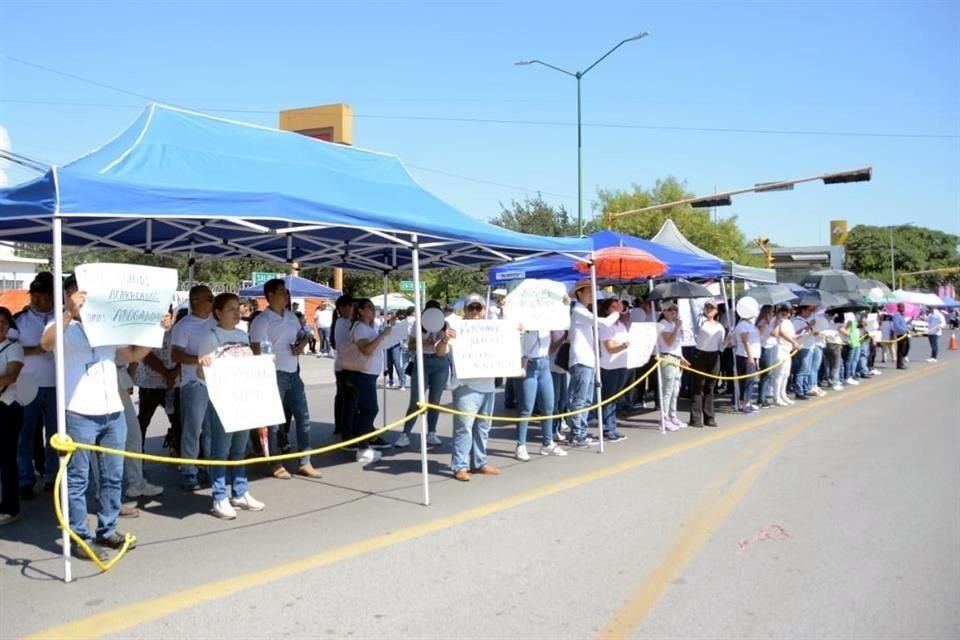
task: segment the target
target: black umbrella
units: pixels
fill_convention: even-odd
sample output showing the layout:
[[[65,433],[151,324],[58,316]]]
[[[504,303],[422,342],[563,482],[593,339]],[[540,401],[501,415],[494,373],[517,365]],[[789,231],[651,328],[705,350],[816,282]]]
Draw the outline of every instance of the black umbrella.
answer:
[[[853,299],[862,298],[860,278],[850,271],[831,269],[808,272],[800,282],[801,286],[810,289],[817,289]]]
[[[792,291],[790,287],[780,284],[770,284],[754,287],[746,291],[743,295],[755,299],[760,305],[774,305],[792,302],[800,297]]]
[[[892,292],[889,287],[879,280],[871,279],[861,279],[862,286],[860,290],[864,293],[864,296],[868,295],[873,289],[878,289],[881,291],[884,298],[889,298],[892,296]]]
[[[813,289],[806,294],[801,295],[797,304],[799,306],[834,307],[851,304],[848,299],[830,292],[817,289]]]
[[[705,286],[683,280],[673,281],[674,282],[663,283],[656,286],[649,292],[649,300],[679,299],[700,298],[713,298],[713,294]]]

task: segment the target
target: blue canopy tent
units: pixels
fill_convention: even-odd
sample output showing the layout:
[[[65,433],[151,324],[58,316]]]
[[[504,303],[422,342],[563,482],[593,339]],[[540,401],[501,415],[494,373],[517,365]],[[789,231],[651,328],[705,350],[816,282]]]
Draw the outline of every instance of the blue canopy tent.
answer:
[[[286,288],[292,297],[305,298],[335,298],[340,296],[341,292],[337,290],[301,277],[292,275],[287,275],[282,278]],[[242,297],[264,296],[264,285],[255,285],[257,286],[247,287],[240,290],[238,295]]]
[[[661,244],[640,238],[611,231],[606,230],[595,233],[582,241],[589,251],[593,251],[610,247],[631,247],[646,251],[666,264],[668,268],[662,278],[718,278],[723,274],[722,262],[716,258],[707,258],[672,249]],[[491,285],[523,278],[537,278],[564,281],[576,280],[584,275],[573,268],[574,260],[569,257],[554,255],[535,258],[494,266],[489,270],[488,281]]]
[[[224,119],[153,103],[127,128],[110,141],[68,164],[47,169],[38,179],[0,190],[0,239],[52,244],[56,299],[61,298],[63,245],[91,248],[119,248],[147,254],[185,253],[197,257],[243,257],[305,265],[325,265],[384,272],[413,271],[415,303],[420,306],[420,267],[477,266],[543,254],[584,253],[580,241],[515,233],[466,215],[424,190],[394,156],[321,141],[289,132]],[[63,326],[57,315],[57,387],[64,389]],[[421,451],[424,503],[429,504],[426,446],[422,438]],[[70,582],[69,539],[64,535],[65,580]],[[58,402],[58,433],[65,435],[65,407]],[[417,369],[423,370],[421,335],[417,332]],[[61,486],[66,510],[66,482]],[[421,381],[419,395],[425,398]]]

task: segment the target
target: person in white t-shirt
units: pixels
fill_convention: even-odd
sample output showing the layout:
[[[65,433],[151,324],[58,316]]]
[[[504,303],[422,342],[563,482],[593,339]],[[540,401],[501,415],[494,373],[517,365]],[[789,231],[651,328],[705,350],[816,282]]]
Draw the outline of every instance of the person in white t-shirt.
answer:
[[[499,470],[487,463],[487,443],[491,422],[489,418],[476,416],[488,416],[493,414],[495,390],[495,383],[493,378],[463,378],[457,375],[458,386],[453,390],[453,400],[455,408],[459,411],[470,415],[453,415],[453,437],[451,463],[451,469],[457,481],[470,482],[471,474],[490,475],[499,475]],[[484,319],[484,299],[476,294],[470,294],[465,301],[463,321],[458,324]],[[456,350],[456,329],[450,328],[449,349]]]
[[[57,452],[49,445],[50,439],[57,430],[55,358],[53,354],[43,350],[40,344],[41,337],[48,324],[54,319],[53,288],[53,275],[48,272],[40,272],[29,286],[30,302],[28,307],[14,316],[18,334],[17,339],[24,352],[25,360],[21,374],[24,378],[32,377],[39,389],[35,398],[23,408],[23,420],[17,453],[21,497],[28,499],[33,498],[36,481],[34,470],[35,450],[35,431],[40,423],[44,426],[43,440],[46,444],[43,454],[43,469],[44,489],[51,492],[59,464]]]
[[[214,298],[212,311],[216,324],[201,341],[198,350],[200,354],[199,363],[204,368],[212,366],[215,359],[230,357],[254,357],[249,345],[248,333],[238,327],[241,320],[238,297],[231,293],[221,293]],[[249,493],[245,466],[230,466],[232,498],[228,499],[226,488],[227,466],[213,466],[210,470],[214,515],[224,519],[236,519],[236,508],[252,511],[262,511],[265,505]],[[216,460],[244,460],[250,432],[243,430],[227,433],[214,406],[212,412],[212,458]]]
[[[943,329],[946,324],[946,320],[942,312],[934,308],[929,308],[926,319],[928,325],[927,334],[931,352],[928,362],[937,362],[939,351],[939,344]]]
[[[742,316],[733,332],[737,370],[740,375],[747,375],[747,378],[740,380],[740,411],[744,413],[753,413],[759,410],[759,406],[753,402],[753,393],[758,379],[753,375],[758,369],[762,349],[761,336],[755,324],[759,311],[757,307],[750,316]],[[789,371],[789,363],[786,364]]]
[[[702,317],[696,336],[696,348],[692,369],[717,376],[720,370],[720,358],[724,347],[725,337],[725,329],[716,319],[718,308],[713,302],[707,302],[703,305]],[[714,399],[715,379],[704,375],[695,374],[692,383],[692,395],[689,426],[698,427],[707,426],[717,427]]]
[[[0,485],[2,485],[2,500],[0,500],[0,525],[8,524],[18,519],[20,515],[20,500],[17,461],[17,450],[18,436],[21,430],[23,409],[16,399],[16,386],[24,364],[24,356],[22,347],[18,342],[10,339],[8,335],[11,329],[16,330],[17,326],[10,311],[5,307],[0,307]]]
[[[320,299],[319,303],[314,315],[314,321],[318,336],[319,346],[319,351],[318,356],[330,357],[330,339],[333,322],[333,310],[328,304],[327,299]]]
[[[678,307],[676,303],[671,301],[662,306],[663,319],[658,322],[658,349],[660,358],[662,401],[662,427],[668,431],[675,431],[688,425],[679,420],[677,413],[677,400],[679,395],[681,374],[680,365],[684,362],[680,335],[682,328],[682,321],[678,316]]]
[[[199,346],[216,323],[212,315],[213,294],[211,290],[202,284],[190,288],[189,297],[190,313],[174,325],[171,336],[171,355],[173,362],[180,365],[180,401],[182,430],[180,448],[181,456],[186,459],[198,459],[202,450],[205,457],[211,457],[211,428],[212,412],[205,383],[198,375]],[[187,491],[195,491],[200,488],[197,467],[192,465],[180,465],[182,488]]]
[[[626,384],[628,371],[626,367],[627,353],[630,344],[628,324],[623,319],[629,320],[629,316],[624,313],[625,309],[620,301],[616,299],[600,300],[597,305],[600,316],[605,316],[614,313],[621,314],[621,319],[609,326],[604,325],[599,327],[601,389],[605,400],[620,392]],[[617,409],[618,401],[604,403],[601,409],[602,423],[604,438],[607,442],[619,442],[628,438],[617,430]]]
[[[544,415],[551,415],[555,404],[555,395],[554,380],[550,366],[550,352],[552,344],[552,338],[550,330],[524,331],[522,337],[522,365],[524,376],[520,382],[521,391],[519,399],[520,409],[520,419],[517,424],[517,443],[515,449],[515,457],[519,460],[527,462],[530,458],[526,447],[528,424],[527,418],[532,415],[535,406],[539,406]],[[541,455],[565,456],[566,454],[554,441],[554,419],[549,418],[540,420],[541,431]],[[477,305],[483,306],[483,299],[478,295],[474,294],[467,299],[467,305],[471,306],[475,315]]]
[[[76,279],[72,275],[64,284],[65,312],[63,318],[63,348],[65,373],[66,433],[75,442],[93,444],[116,450],[124,450],[126,438],[126,423],[119,391],[118,371],[115,362],[118,358],[128,363],[139,362],[152,348],[139,346],[91,346],[82,324],[81,311],[87,294],[78,290]],[[112,454],[94,454],[99,460],[98,522],[93,549],[102,562],[108,558],[102,547],[121,549],[126,537],[116,529],[120,509],[124,457]],[[67,470],[69,498],[69,525],[75,534],[86,541],[94,539],[88,528],[86,496],[92,453],[78,449],[71,458]],[[52,321],[41,336],[41,346],[49,352],[56,349],[56,323]],[[86,559],[86,553],[74,546],[72,552],[76,557]]]
[[[774,371],[774,395],[775,403],[780,406],[786,406],[794,404],[793,400],[789,399],[787,395],[787,388],[791,367],[791,361],[790,356],[791,352],[799,349],[800,345],[795,338],[795,330],[790,318],[791,312],[791,306],[784,304],[777,306],[777,315],[771,335],[777,338],[777,356],[776,361],[782,363]]]
[[[393,329],[393,324],[383,326],[381,331],[375,327],[376,308],[372,301],[366,298],[357,299],[349,339],[353,344],[352,349],[356,349],[359,353],[362,366],[356,366],[348,358],[344,358],[342,365],[348,370],[348,381],[350,392],[347,397],[344,408],[344,427],[343,440],[350,440],[362,437],[375,431],[374,421],[379,411],[377,395],[377,379],[382,374],[384,366],[384,352],[381,347],[384,340],[388,338]],[[375,463],[381,458],[381,453],[374,448],[372,440],[365,440],[357,445],[356,461],[363,465]]]
[[[251,348],[254,354],[273,353],[276,370],[277,384],[285,412],[296,424],[297,448],[301,453],[309,450],[310,420],[304,384],[300,375],[299,357],[304,351],[309,341],[309,332],[302,330],[301,324],[295,313],[289,309],[290,297],[283,279],[277,278],[264,283],[264,293],[269,306],[251,323],[249,333]],[[313,467],[309,455],[301,455],[296,473],[309,478],[319,478],[323,475]],[[269,446],[271,454],[279,453],[279,429],[286,428],[286,424],[273,426],[269,430]],[[289,479],[291,475],[281,463],[274,465],[273,474],[276,478]]]
[[[794,383],[795,399],[800,400],[808,400],[810,395],[817,395],[814,390],[812,371],[813,351],[816,346],[816,337],[813,330],[813,314],[816,307],[808,306],[801,306],[792,320],[794,331],[800,347],[794,356]]]
[[[335,312],[333,318],[333,327],[331,337],[331,346],[334,351],[334,368],[336,387],[334,399],[334,434],[338,434],[343,439],[345,421],[344,408],[348,392],[348,374],[343,368],[341,362],[342,347],[346,346],[350,340],[350,330],[352,323],[354,300],[350,295],[344,294],[335,301]]]

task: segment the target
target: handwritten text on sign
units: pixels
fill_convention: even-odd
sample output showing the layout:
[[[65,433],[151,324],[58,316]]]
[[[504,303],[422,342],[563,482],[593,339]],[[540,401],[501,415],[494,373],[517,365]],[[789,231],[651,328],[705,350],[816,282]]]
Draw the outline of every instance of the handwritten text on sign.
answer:
[[[515,325],[520,324],[526,330],[567,330],[570,324],[570,308],[566,288],[563,284],[549,280],[529,279],[522,282],[507,295],[504,308],[504,318]]]
[[[256,356],[214,359],[213,364],[203,370],[209,396],[226,432],[232,432],[284,423],[285,417],[277,386],[276,372],[272,355]]]
[[[644,366],[649,360],[656,346],[657,340],[657,323],[641,323],[635,322],[630,325],[629,332],[629,346],[627,350],[627,368],[630,369]]]
[[[86,292],[86,299],[81,311],[83,325],[91,346],[118,345],[132,345],[158,347],[162,346],[164,331],[160,323],[170,305],[177,287],[177,271],[173,269],[138,265],[97,263],[81,265],[75,270],[79,290]]]
[[[461,379],[508,377],[515,377],[521,375],[521,335],[513,323],[499,320],[463,320],[457,327],[457,337],[451,344],[457,377]]]

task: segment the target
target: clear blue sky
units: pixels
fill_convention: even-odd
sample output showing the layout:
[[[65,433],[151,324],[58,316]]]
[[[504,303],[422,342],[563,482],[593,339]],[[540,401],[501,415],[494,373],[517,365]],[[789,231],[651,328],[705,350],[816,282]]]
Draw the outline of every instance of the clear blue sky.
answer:
[[[335,102],[349,102],[355,109],[355,144],[398,154],[427,188],[470,214],[485,218],[498,213],[500,203],[542,191],[548,201],[576,211],[576,134],[573,125],[444,122],[436,117],[575,123],[575,82],[543,67],[514,67],[513,61],[536,57],[565,68],[584,67],[621,39],[645,30],[651,37],[622,47],[584,78],[584,180],[587,210],[591,210],[597,188],[625,188],[674,174],[698,194],[867,165],[875,167],[871,183],[827,186],[815,182],[790,192],[741,196],[721,213],[737,215],[748,235],[763,234],[784,245],[826,243],[830,219],[845,218],[853,224],[918,224],[960,233],[960,2],[772,2],[768,3],[616,2],[352,3],[334,2],[5,2],[0,7],[0,124],[7,129],[14,151],[52,163],[64,162],[99,144],[128,124],[147,100],[9,60],[15,58],[170,103],[273,126],[279,109]],[[882,135],[816,135],[690,131],[677,128],[839,132]],[[24,180],[29,174],[6,168],[10,181]]]

